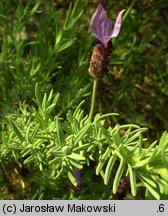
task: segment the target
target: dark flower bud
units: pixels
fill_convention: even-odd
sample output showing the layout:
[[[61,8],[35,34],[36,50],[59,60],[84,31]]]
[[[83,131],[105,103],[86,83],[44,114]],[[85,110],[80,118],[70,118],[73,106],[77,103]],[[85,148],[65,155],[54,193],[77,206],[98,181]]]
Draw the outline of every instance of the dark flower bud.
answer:
[[[105,76],[108,71],[108,69],[110,58],[109,59],[112,49],[112,43],[113,42],[109,41],[106,46],[101,42],[97,39],[96,38],[93,45],[93,49],[90,61],[89,69],[89,73],[91,77],[96,78],[101,78]]]
[[[119,200],[123,200],[125,197],[127,193],[130,189],[130,180],[128,176],[124,176],[126,177],[123,177],[120,181],[117,193],[112,195],[115,196],[113,197]]]

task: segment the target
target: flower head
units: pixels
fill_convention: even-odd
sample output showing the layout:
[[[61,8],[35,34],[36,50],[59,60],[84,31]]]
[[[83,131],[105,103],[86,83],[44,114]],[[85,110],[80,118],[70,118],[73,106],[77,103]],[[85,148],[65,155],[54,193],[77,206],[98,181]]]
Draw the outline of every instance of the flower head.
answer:
[[[112,37],[117,37],[120,31],[122,19],[122,14],[124,13],[125,9],[120,11],[117,17],[116,21],[113,28],[112,23],[112,21],[107,17],[106,12],[102,5],[100,4],[99,4],[96,10],[91,19],[91,24],[90,22],[91,30],[92,32],[95,37],[105,45],[105,48]]]

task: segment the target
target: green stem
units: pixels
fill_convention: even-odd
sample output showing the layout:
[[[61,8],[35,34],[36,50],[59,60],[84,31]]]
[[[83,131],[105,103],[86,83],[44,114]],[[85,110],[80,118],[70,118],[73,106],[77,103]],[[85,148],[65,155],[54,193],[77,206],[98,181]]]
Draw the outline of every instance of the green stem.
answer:
[[[89,116],[90,122],[92,119],[92,118],[94,110],[95,103],[96,93],[97,85],[98,81],[95,77],[93,84],[93,89],[92,93],[91,106]]]

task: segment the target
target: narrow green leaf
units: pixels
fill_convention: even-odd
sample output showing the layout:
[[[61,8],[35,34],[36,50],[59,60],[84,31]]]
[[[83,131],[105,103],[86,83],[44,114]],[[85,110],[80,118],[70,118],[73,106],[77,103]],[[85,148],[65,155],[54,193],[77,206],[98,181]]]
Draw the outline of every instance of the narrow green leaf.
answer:
[[[75,177],[74,176],[73,172],[69,170],[68,173],[68,177],[71,182],[74,186],[77,186],[77,182]]]
[[[93,144],[89,146],[87,150],[87,152],[93,152],[94,148],[95,150],[96,145]]]
[[[84,144],[81,146],[75,147],[73,150],[73,152],[79,152],[83,150],[88,150],[88,146],[89,148],[91,144],[89,142],[88,144]]]
[[[116,113],[108,113],[103,115],[102,115],[96,120],[103,120],[108,117],[114,116],[118,116],[120,114]]]
[[[52,89],[49,94],[48,98],[47,99],[47,108],[51,103],[53,95],[53,89]]]
[[[79,110],[76,115],[75,118],[79,121],[77,122],[81,122],[82,118],[83,120],[84,111],[83,110]]]
[[[132,129],[131,125],[126,131],[124,137],[128,138],[130,135]]]
[[[70,3],[69,6],[66,16],[64,23],[64,29],[66,29],[66,26],[69,24],[67,24],[71,16],[72,7],[72,3]]]
[[[24,140],[24,138],[21,133],[17,126],[11,121],[10,122],[15,133],[21,142],[25,141]]]
[[[125,160],[122,158],[121,159],[120,164],[116,173],[113,183],[113,192],[115,195],[118,189],[119,183],[125,168],[126,164]]]
[[[156,146],[157,142],[158,141],[154,141],[148,148],[144,150],[144,148],[142,152],[141,150],[141,153],[140,158],[143,158],[144,157],[151,152],[152,149]]]
[[[72,9],[72,5],[71,2],[66,16],[66,18],[64,24],[64,30],[68,30],[72,28],[72,27],[77,21],[79,19],[83,12],[83,10],[80,11],[78,15],[75,16],[75,13],[79,0],[77,0],[74,5]]]
[[[66,145],[66,142],[64,134],[59,122],[58,117],[59,116],[56,116],[55,121],[57,132],[57,137],[59,146],[62,147]]]
[[[29,74],[30,72],[30,77],[34,77],[40,70],[41,66],[41,62],[39,63],[35,66],[34,65],[34,60],[33,63],[31,64],[33,64],[31,68]],[[33,45],[38,43],[36,42],[37,43],[33,42],[35,43],[31,42],[26,44],[29,45]]]
[[[24,158],[29,155],[31,154],[31,150],[29,149],[25,149],[21,152],[22,154],[23,159]]]
[[[88,115],[86,115],[80,122],[80,126],[83,127],[87,124],[88,119]]]
[[[30,16],[33,16],[34,14],[34,12],[35,14],[38,9],[41,3],[41,0],[39,0],[34,6],[31,11],[30,14]]]
[[[41,153],[40,152],[36,152],[35,155],[36,159],[40,161],[40,162],[44,162],[44,158],[43,158]]]
[[[65,156],[68,158],[76,160],[76,161],[85,160],[85,158],[80,155],[75,153],[71,153],[71,154]]]
[[[81,102],[80,103],[76,108],[73,114],[74,118],[76,116],[79,111],[81,107],[84,103],[85,101],[84,100]]]
[[[51,104],[51,105],[47,107],[46,112],[48,114],[50,114],[53,109],[55,108],[55,104]]]
[[[78,132],[78,133],[74,139],[74,143],[73,143],[75,147],[77,145],[80,140],[82,140],[82,139],[85,135],[88,130],[89,130],[91,126],[91,122],[90,124],[88,124]]]
[[[159,143],[159,147],[165,149],[165,148],[168,144],[168,132],[165,131],[162,135],[162,136]]]
[[[135,130],[130,133],[129,136],[131,136],[127,139],[126,143],[129,143],[137,139],[138,138],[140,138],[141,134],[147,130],[147,128],[142,128]]]
[[[56,106],[58,100],[60,95],[61,94],[57,93],[53,100],[52,104],[56,104],[54,105]]]
[[[55,157],[55,158],[50,161],[49,160],[49,165],[56,164],[62,164],[60,163],[61,157]]]
[[[84,166],[79,163],[81,162],[71,159],[70,162],[73,166],[79,169],[82,169],[83,167]]]
[[[133,196],[136,196],[137,192],[136,181],[136,174],[132,167],[128,164],[129,173],[130,181],[131,188],[131,192]]]
[[[62,173],[64,169],[64,168],[60,166],[60,163],[56,164],[54,164],[52,173],[52,177],[55,179],[57,179]]]
[[[120,137],[119,132],[118,134],[118,130],[114,135],[115,146],[116,145],[118,148],[119,144],[120,146],[123,141],[123,137]]]
[[[142,182],[144,182],[149,185],[153,187],[154,188],[158,188],[156,184],[151,178],[150,174],[149,174],[145,176],[145,172],[144,174],[139,172],[138,173],[138,174]]]
[[[149,157],[147,157],[147,158],[139,161],[134,165],[133,166],[134,170],[135,169],[142,167],[146,167],[144,166],[148,165],[149,161]]]
[[[30,156],[26,159],[24,160],[24,164],[29,164],[35,161],[34,160],[34,159],[32,155]]]
[[[63,36],[63,32],[61,28],[59,31],[57,31],[55,39],[55,42],[54,49],[57,50],[57,48],[59,45],[60,41],[61,41]]]
[[[37,110],[34,110],[35,114],[35,119],[36,117],[37,123],[38,123],[43,127],[47,126],[45,125],[45,121],[44,120]]]
[[[40,171],[44,170],[43,169],[43,164],[40,162],[38,166],[39,166]]]
[[[107,164],[104,176],[104,184],[107,185],[109,181],[111,175],[112,169],[116,161],[117,157],[117,156],[114,152]]]
[[[124,128],[126,129],[129,128],[127,129],[132,128],[138,128],[136,129],[140,128],[140,126],[133,124],[124,124],[126,125],[121,125],[120,128]]]
[[[36,83],[35,88],[35,96],[36,100],[35,101],[39,107],[40,109],[41,107],[41,103],[42,99],[40,94],[39,85],[40,84]]]
[[[160,200],[160,194],[150,185],[144,181],[143,182],[144,185],[153,196],[153,198],[154,196],[156,200]]]
[[[46,105],[47,99],[47,94],[45,92],[42,102],[42,109],[45,113],[46,109]]]
[[[151,156],[149,158],[148,163],[151,163],[155,158],[158,153],[158,147],[156,147],[151,154]]]
[[[165,166],[167,169],[168,170],[168,157],[167,158],[166,156],[166,150],[168,147],[168,132],[165,131],[162,136],[159,143],[159,148],[161,148],[162,158],[163,161]],[[166,161],[166,157],[167,159]],[[168,172],[167,170],[167,174]]]
[[[12,154],[16,162],[19,166],[20,167],[22,167],[22,163],[19,162],[19,158],[20,158],[18,154],[17,155],[16,151],[12,150]]]
[[[40,125],[41,124],[37,123],[32,132],[30,136],[31,143],[32,141],[33,143],[33,140],[35,137],[39,129]]]
[[[31,125],[30,123],[27,127],[25,137],[25,139],[27,143],[31,142],[30,139],[30,135],[29,134],[31,126]]]
[[[74,40],[70,40],[70,41],[65,42],[61,45],[57,47],[57,52],[60,52],[66,49],[71,46],[74,42]]]
[[[101,173],[102,168],[104,165],[111,152],[111,149],[108,147],[103,155],[101,156],[100,157],[99,161],[100,161],[96,169],[96,175],[99,175],[100,171]]]
[[[52,152],[51,152],[54,156],[58,157],[58,156],[62,157],[66,155],[65,154],[63,151],[54,151]]]
[[[138,151],[140,157],[142,151],[143,139],[142,135],[139,136],[138,145],[139,148]],[[136,146],[136,148],[137,148],[137,147]]]
[[[71,15],[69,16],[74,17],[77,6],[78,8],[79,0],[76,0],[71,12]]]
[[[77,21],[78,21],[81,16],[83,12],[83,10],[81,10],[79,14],[70,21],[69,22],[67,26],[65,28],[66,31],[72,28]]]

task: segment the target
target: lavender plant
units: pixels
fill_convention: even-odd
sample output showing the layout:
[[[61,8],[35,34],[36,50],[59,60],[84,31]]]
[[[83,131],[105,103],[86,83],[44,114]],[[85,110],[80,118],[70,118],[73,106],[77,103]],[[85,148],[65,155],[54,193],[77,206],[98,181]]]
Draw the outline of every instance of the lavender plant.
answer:
[[[167,199],[168,167],[167,168],[168,159],[168,133],[164,132],[159,142],[155,141],[146,148],[144,147],[147,140],[143,135],[147,128],[132,124],[117,124],[114,126],[105,127],[105,122],[108,117],[117,117],[118,113],[108,113],[103,115],[97,114],[93,116],[97,82],[101,76],[97,77],[94,73],[94,82],[91,107],[89,116],[82,108],[86,101],[81,101],[75,109],[65,109],[66,115],[60,115],[63,113],[58,109],[61,96],[61,92],[57,94],[52,90],[48,93],[42,93],[42,84],[36,84],[34,104],[30,106],[24,103],[20,103],[19,108],[15,113],[6,115],[5,119],[5,123],[1,124],[2,130],[0,136],[0,159],[2,170],[5,174],[5,163],[13,159],[20,169],[28,169],[31,175],[37,178],[35,181],[39,188],[39,196],[34,195],[30,198],[44,198],[43,193],[49,184],[51,191],[55,195],[49,197],[60,199],[74,198],[73,192],[71,192],[72,186],[74,191],[79,188],[79,193],[78,198],[86,198],[86,196],[81,196],[83,189],[78,186],[83,185],[84,189],[87,183],[93,185],[95,184],[95,175],[89,176],[88,183],[86,174],[90,166],[95,174],[103,180],[104,185],[107,185],[107,192],[103,198],[109,199],[113,199],[113,194],[119,193],[120,186],[126,181],[128,189],[130,187],[132,196],[137,196],[139,188],[144,187],[146,191],[146,199]],[[124,11],[120,12],[113,29],[112,30],[111,21],[107,18],[105,9],[99,5],[91,20],[92,31],[98,40],[97,48],[101,59],[96,59],[96,70],[103,71],[107,66],[111,50],[109,46],[111,37],[116,36],[119,32],[121,24],[121,16]],[[70,30],[80,16],[81,12],[75,19],[73,16],[74,10],[70,7],[64,26],[64,30]],[[60,38],[63,36],[62,31],[58,31],[56,39],[56,50],[62,51],[72,44],[66,40],[65,44]],[[62,193],[62,198],[59,194],[63,187],[69,196]],[[91,61],[95,60],[94,45]],[[22,178],[22,186],[27,183]],[[93,66],[90,62],[90,72]],[[101,24],[101,29],[97,24]],[[82,170],[82,174],[78,173]]]
[[[5,160],[13,157],[17,164],[21,167],[25,166],[34,167],[40,171],[42,175],[48,174],[49,182],[52,178],[56,182],[66,175],[70,182],[76,187],[78,184],[78,180],[75,176],[74,169],[81,169],[90,164],[92,160],[97,164],[95,173],[102,176],[103,180],[106,185],[113,180],[112,193],[117,193],[119,183],[123,176],[127,175],[130,179],[131,192],[134,197],[137,193],[137,180],[142,183],[140,185],[146,188],[152,195],[156,199],[160,199],[164,194],[164,190],[167,183],[167,179],[168,143],[168,132],[164,133],[158,145],[156,140],[146,149],[142,147],[146,141],[142,134],[148,129],[131,124],[127,125],[120,125],[118,124],[114,127],[104,128],[104,120],[109,116],[116,116],[116,113],[110,113],[103,115],[97,114],[92,121],[84,112],[81,107],[84,102],[80,103],[74,112],[69,111],[64,119],[58,116],[54,116],[51,114],[57,103],[59,94],[53,97],[53,90],[48,96],[45,94],[41,100],[39,86],[36,85],[35,100],[37,107],[29,107],[23,104],[20,108],[21,113],[6,116],[9,122],[1,133],[1,146],[0,150],[1,158],[1,163]],[[114,174],[114,165],[119,163],[119,164]],[[125,133],[121,136],[120,131],[124,129]]]

